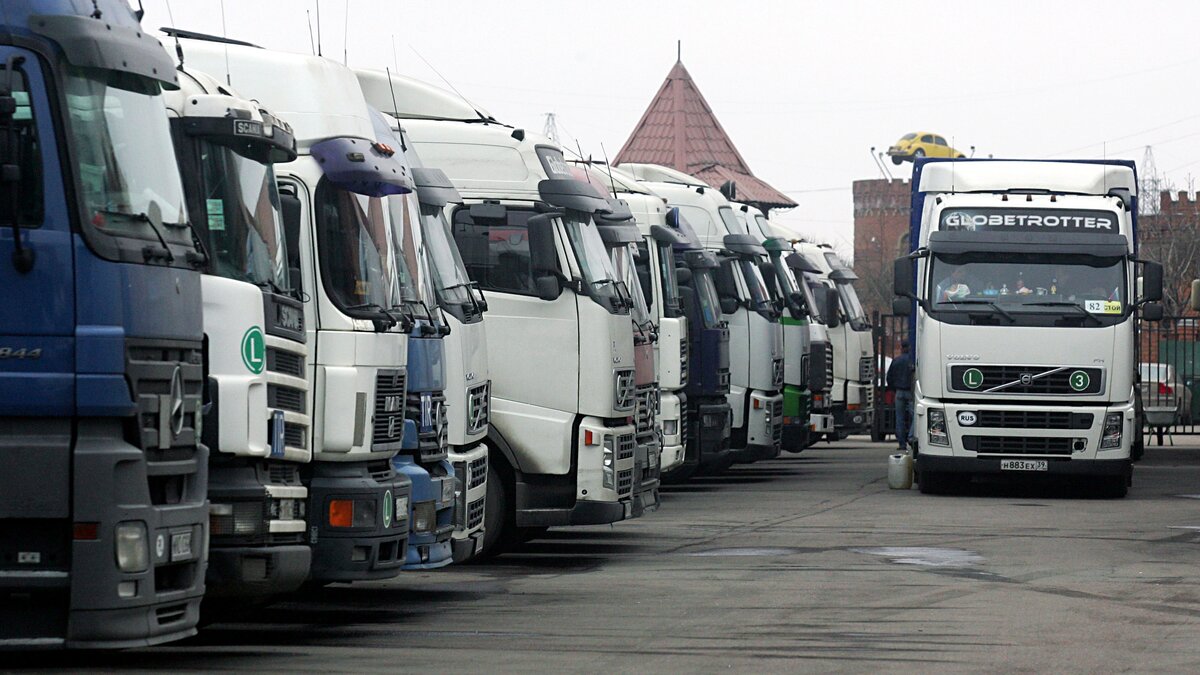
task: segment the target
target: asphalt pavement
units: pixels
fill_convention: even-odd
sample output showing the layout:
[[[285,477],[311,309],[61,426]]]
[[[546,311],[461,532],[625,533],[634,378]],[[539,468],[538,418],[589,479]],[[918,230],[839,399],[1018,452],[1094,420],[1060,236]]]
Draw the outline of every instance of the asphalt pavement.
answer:
[[[39,655],[21,663],[83,670],[311,672],[792,672],[796,671],[897,672],[1197,672],[1200,663],[1200,445],[1177,436],[1175,446],[1149,448],[1127,499],[1100,499],[1077,486],[977,485],[963,494],[936,496],[888,489],[886,477],[889,446],[853,438],[664,489],[662,509],[639,520],[607,526],[552,530],[520,551],[483,564],[406,574],[390,582],[332,587],[259,609],[249,608],[187,641],[150,649],[80,655]]]

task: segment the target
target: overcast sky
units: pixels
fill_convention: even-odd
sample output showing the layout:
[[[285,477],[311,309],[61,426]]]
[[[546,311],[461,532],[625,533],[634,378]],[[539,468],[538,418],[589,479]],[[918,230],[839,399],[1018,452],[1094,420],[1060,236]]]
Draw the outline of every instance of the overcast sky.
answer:
[[[884,149],[907,131],[941,133],[964,153],[1002,157],[1126,157],[1142,161],[1146,145],[1152,145],[1159,172],[1178,189],[1188,189],[1192,176],[1200,176],[1200,36],[1200,2],[928,2],[578,1],[404,2],[396,0],[321,0],[322,53],[354,67],[391,67],[403,74],[446,86],[442,78],[505,123],[541,131],[547,111],[556,113],[564,143],[600,158],[602,143],[611,157],[621,147],[676,59],[676,40],[682,40],[683,62],[755,174],[793,197],[801,206],[773,217],[777,222],[850,253],[853,239],[851,181],[881,176],[868,148]],[[273,49],[310,52],[309,14],[316,30],[317,3],[311,0],[225,0],[172,0],[170,20],[166,0],[144,0],[147,28],[172,25],[208,33],[227,35]],[[886,164],[897,177],[908,177],[909,167]]]

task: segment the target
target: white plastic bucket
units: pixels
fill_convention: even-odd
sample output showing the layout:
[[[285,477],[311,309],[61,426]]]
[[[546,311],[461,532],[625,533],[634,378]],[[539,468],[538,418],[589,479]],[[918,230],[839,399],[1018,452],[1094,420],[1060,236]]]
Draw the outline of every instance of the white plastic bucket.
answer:
[[[894,454],[889,456],[888,473],[888,486],[892,489],[910,489],[912,485],[912,459],[910,455],[906,453]]]

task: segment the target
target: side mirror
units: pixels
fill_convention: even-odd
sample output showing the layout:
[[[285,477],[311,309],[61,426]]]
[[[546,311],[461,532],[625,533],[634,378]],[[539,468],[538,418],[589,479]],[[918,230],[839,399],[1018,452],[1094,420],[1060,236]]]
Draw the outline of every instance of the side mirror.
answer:
[[[1200,311],[1200,279],[1196,279],[1192,281],[1190,303],[1191,308],[1196,311]]]
[[[1164,316],[1164,310],[1162,305],[1156,302],[1150,302],[1142,306],[1140,315],[1142,320],[1154,322],[1161,321]]]
[[[897,258],[894,262],[894,270],[893,287],[895,295],[902,298],[911,298],[915,296],[914,289],[915,261],[907,257]]]
[[[548,213],[531,217],[527,222],[531,267],[535,275],[543,273],[558,271],[558,260],[554,237],[554,230],[550,219],[558,214]]]
[[[794,306],[802,308],[807,312],[810,310],[807,308],[803,294],[799,292],[794,291],[790,294],[789,299],[790,303]]]
[[[537,297],[542,300],[549,301],[553,301],[559,298],[563,289],[559,278],[554,275],[543,275],[535,278],[535,288]]]
[[[690,268],[684,267],[676,267],[676,277],[679,285],[689,285],[692,281],[692,272]]]
[[[912,303],[908,298],[900,297],[894,297],[891,306],[892,314],[896,316],[907,316],[911,314],[912,308]]]
[[[302,273],[300,267],[288,267],[289,280],[289,284],[294,293],[302,293]]]
[[[736,298],[724,296],[720,298],[720,305],[723,314],[732,314],[736,312],[740,305]]]
[[[1161,264],[1154,262],[1147,262],[1143,264],[1141,297],[1139,298],[1140,302],[1147,303],[1157,302],[1163,299],[1163,268]]]
[[[824,299],[824,310],[823,314],[826,321],[826,326],[830,328],[834,328],[840,325],[838,296],[835,290],[826,287],[823,289]]]
[[[286,250],[289,268],[295,268],[298,278],[301,267],[300,239],[301,219],[301,202],[296,196],[289,194],[280,194],[281,212]],[[297,290],[301,288],[297,281],[293,280],[292,287]]]

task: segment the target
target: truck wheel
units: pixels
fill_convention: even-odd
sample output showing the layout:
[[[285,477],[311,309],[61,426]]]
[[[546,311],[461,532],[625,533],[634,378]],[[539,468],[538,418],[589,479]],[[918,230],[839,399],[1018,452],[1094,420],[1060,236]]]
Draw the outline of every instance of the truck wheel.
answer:
[[[483,551],[474,559],[479,560],[493,557],[507,551],[512,546],[515,527],[515,519],[514,480],[513,473],[502,453],[493,449],[489,454],[489,471],[485,505]]]

